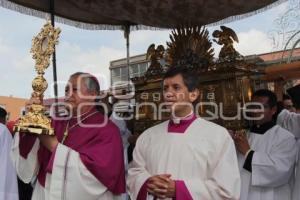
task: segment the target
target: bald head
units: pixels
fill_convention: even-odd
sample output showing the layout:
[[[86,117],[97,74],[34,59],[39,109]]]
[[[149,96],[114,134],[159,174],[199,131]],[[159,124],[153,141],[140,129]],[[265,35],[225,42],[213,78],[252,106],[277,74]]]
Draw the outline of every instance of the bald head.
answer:
[[[89,91],[90,92],[94,92],[98,94],[99,94],[100,90],[100,85],[97,79],[92,75],[88,73],[82,72],[77,72],[73,74],[70,77],[70,79],[74,77],[79,77],[79,79],[77,80],[84,81],[85,86],[86,86]]]

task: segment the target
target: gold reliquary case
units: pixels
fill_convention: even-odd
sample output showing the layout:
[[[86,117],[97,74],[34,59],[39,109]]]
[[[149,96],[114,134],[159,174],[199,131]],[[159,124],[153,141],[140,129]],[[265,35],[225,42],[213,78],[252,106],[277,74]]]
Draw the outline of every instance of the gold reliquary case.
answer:
[[[54,131],[51,125],[51,121],[48,117],[44,115],[45,111],[45,107],[42,105],[43,99],[43,95],[48,86],[47,82],[43,75],[45,71],[48,67],[50,63],[50,58],[55,50],[55,46],[58,42],[59,32],[60,34],[60,29],[52,26],[50,22],[47,22],[43,27],[38,35],[33,38],[31,52],[35,61],[35,71],[37,72],[37,76],[33,79],[32,83],[32,87],[33,91],[31,95],[31,99],[34,102],[27,108],[27,112],[25,116],[21,117],[17,123],[14,127],[14,132],[22,132],[40,135],[43,134],[50,135],[54,135]],[[40,103],[33,103],[38,102]]]

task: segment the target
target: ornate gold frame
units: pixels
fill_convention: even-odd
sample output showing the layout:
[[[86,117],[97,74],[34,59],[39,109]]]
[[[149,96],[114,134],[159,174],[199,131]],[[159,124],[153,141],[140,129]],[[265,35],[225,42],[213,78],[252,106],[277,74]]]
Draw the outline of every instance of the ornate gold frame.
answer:
[[[31,95],[31,99],[37,99],[41,100],[41,104],[34,103],[29,107],[26,115],[20,118],[18,122],[14,127],[14,132],[29,132],[35,134],[41,134],[54,135],[54,131],[51,125],[51,121],[48,117],[44,115],[45,109],[43,105],[42,106],[43,95],[48,86],[47,82],[43,76],[45,71],[48,67],[50,63],[50,58],[53,53],[55,49],[55,45],[58,44],[58,40],[59,34],[61,30],[58,28],[54,28],[49,21],[43,26],[40,32],[37,36],[33,38],[32,43],[32,47],[30,52],[33,54],[33,59],[35,59],[35,69],[38,75],[33,79],[32,85],[33,91]]]

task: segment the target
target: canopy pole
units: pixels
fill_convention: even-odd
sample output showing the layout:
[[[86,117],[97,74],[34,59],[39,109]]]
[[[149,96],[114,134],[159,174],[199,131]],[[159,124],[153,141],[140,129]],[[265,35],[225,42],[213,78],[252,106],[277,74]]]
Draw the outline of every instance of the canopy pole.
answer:
[[[55,104],[57,105],[58,103],[58,95],[57,78],[56,61],[56,49],[54,44],[54,50],[52,60],[53,71],[54,91]],[[54,9],[54,0],[50,0],[50,6],[51,22],[52,26],[55,27],[55,21],[54,16],[55,18]],[[55,106],[55,117],[56,115],[57,113],[58,115],[58,106]]]
[[[130,35],[130,25],[128,24],[124,26],[124,36],[126,40],[126,62],[128,70],[128,91],[130,88],[130,37],[129,39]]]

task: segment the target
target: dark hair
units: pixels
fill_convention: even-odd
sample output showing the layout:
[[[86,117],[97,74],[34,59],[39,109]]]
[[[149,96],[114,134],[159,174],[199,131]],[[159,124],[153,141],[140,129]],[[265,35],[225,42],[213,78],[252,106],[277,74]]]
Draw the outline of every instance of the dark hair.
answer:
[[[289,94],[291,98],[295,108],[298,109],[300,109],[300,84],[297,85],[292,87],[288,89],[287,88],[287,93]]]
[[[291,97],[289,95],[285,94],[283,94],[283,99],[282,97],[283,101],[286,100],[291,100]]]
[[[170,67],[167,71],[163,77],[163,80],[167,79],[165,78],[170,78],[180,74],[182,76],[183,80],[183,81],[185,85],[188,89],[189,92],[191,92],[195,90],[196,89],[198,89],[199,83],[197,74],[193,71],[191,71],[184,67]]]
[[[0,107],[0,121],[6,121],[7,112],[4,108]]]
[[[258,97],[268,97],[268,104],[270,107],[271,108],[275,107],[276,105],[277,107],[277,98],[274,92],[271,91],[266,89],[260,89],[262,90],[258,90],[254,92],[252,96],[255,97],[253,96]]]

